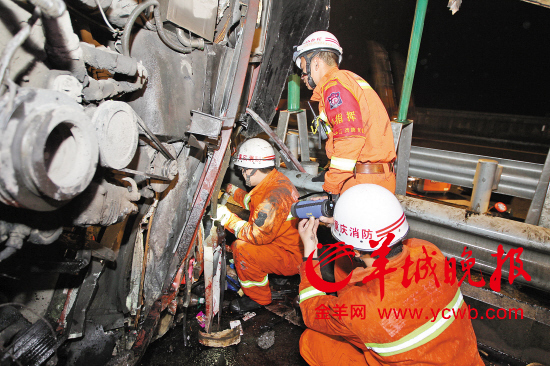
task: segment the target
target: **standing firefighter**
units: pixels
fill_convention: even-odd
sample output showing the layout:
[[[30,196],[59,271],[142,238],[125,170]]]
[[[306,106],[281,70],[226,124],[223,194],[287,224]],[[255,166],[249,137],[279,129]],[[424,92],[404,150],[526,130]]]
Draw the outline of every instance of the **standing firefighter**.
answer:
[[[320,274],[316,249],[318,220],[311,218],[300,222],[299,229],[304,245],[304,255],[312,257],[301,266],[300,305],[307,329],[301,336],[300,351],[305,360],[312,365],[484,365],[478,353],[475,334],[468,316],[469,312],[456,281],[446,281],[445,276],[445,258],[434,244],[418,239],[404,240],[409,228],[402,207],[394,195],[384,188],[371,184],[360,184],[346,191],[336,204],[331,231],[334,237],[348,245],[343,247],[350,256],[339,257],[339,261],[347,262],[350,271],[337,270],[335,284],[342,284],[336,296],[326,295],[322,287],[327,285],[319,282]]]
[[[333,194],[338,194],[357,184],[364,183],[374,183],[395,192],[395,176],[393,170],[393,163],[396,157],[391,126],[387,112],[381,100],[371,86],[363,79],[350,71],[340,70],[338,67],[342,59],[342,50],[337,39],[331,33],[324,31],[317,31],[308,36],[300,46],[295,46],[293,60],[302,71],[302,79],[308,88],[313,91],[312,101],[319,101],[319,117],[329,130],[326,151],[328,157],[331,161],[329,170],[325,174],[323,190]]]
[[[234,233],[237,239],[232,245],[232,249],[237,273],[243,290],[246,296],[232,302],[231,308],[236,311],[247,311],[271,303],[271,294],[268,278],[269,273],[287,276],[295,275],[302,260],[302,249],[297,227],[297,222],[290,214],[291,204],[297,201],[299,194],[289,179],[274,168],[275,154],[273,148],[267,141],[257,138],[244,141],[240,148],[235,163],[240,168],[248,186],[254,187],[249,193],[239,188],[229,184],[226,191],[232,194],[236,202],[251,212],[247,222],[233,214],[224,206],[218,206],[218,218],[226,229]]]

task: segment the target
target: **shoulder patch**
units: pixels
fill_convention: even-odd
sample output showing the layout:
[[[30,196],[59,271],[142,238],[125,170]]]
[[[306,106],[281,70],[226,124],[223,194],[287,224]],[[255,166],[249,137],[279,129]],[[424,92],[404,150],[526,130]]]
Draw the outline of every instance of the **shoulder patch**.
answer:
[[[343,101],[341,97],[340,92],[332,92],[327,98],[327,100],[329,104],[331,110],[343,104]]]

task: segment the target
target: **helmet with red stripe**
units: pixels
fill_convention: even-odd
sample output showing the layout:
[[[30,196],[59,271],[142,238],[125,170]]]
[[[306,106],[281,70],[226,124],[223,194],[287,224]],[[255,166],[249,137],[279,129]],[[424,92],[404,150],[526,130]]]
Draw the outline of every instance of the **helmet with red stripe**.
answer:
[[[393,193],[383,187],[373,184],[359,184],[345,191],[336,202],[334,213],[334,223],[331,230],[333,235],[337,240],[342,241],[360,251],[372,252],[380,247],[389,234],[395,235],[389,246],[393,245],[399,242],[407,235],[409,228],[402,206]]]
[[[332,33],[325,31],[316,31],[308,36],[299,46],[294,46],[293,60],[300,69],[300,57],[301,57],[310,52],[317,51],[325,51],[332,52],[337,54],[339,59],[337,64],[341,63],[343,51],[336,37]]]
[[[275,165],[275,153],[273,148],[270,143],[265,140],[258,138],[253,138],[244,142],[240,147],[234,165],[244,168],[251,168],[255,169],[271,167]]]

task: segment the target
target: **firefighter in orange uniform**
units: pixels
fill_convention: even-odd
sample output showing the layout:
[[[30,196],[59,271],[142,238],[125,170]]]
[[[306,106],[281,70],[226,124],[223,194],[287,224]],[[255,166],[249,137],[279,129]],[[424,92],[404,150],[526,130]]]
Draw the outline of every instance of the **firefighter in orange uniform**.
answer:
[[[249,193],[229,183],[226,191],[232,194],[236,202],[251,212],[248,221],[242,220],[222,205],[218,206],[218,218],[225,228],[234,233],[237,239],[232,245],[232,250],[237,274],[242,288],[246,296],[232,301],[231,308],[235,311],[248,311],[271,302],[271,292],[268,279],[269,273],[287,276],[295,275],[302,260],[302,247],[297,228],[297,220],[290,215],[291,204],[298,200],[299,194],[288,178],[274,168],[275,154],[271,145],[263,139],[255,138],[246,141],[241,145],[235,165],[241,168],[247,185],[254,187]]]
[[[445,258],[434,244],[418,239],[403,240],[409,229],[402,207],[394,195],[384,188],[373,184],[361,184],[351,188],[344,193],[336,204],[331,228],[334,238],[349,245],[348,250],[355,258],[345,256],[338,259],[347,263],[348,271],[341,271],[337,265],[336,280],[341,281],[349,277],[349,282],[339,290],[337,296],[331,296],[312,285],[320,276],[317,257],[316,232],[319,221],[312,218],[299,222],[299,230],[304,246],[304,256],[312,255],[309,269],[316,274],[306,274],[308,260],[301,266],[300,305],[305,323],[309,328],[303,333],[300,342],[300,352],[309,365],[446,365],[484,365],[478,353],[476,339],[468,314],[468,310],[456,281],[452,284],[445,282]],[[425,277],[416,283],[415,278],[418,262],[421,271],[427,270]],[[390,309],[399,309],[405,312],[403,316],[398,316]],[[387,258],[385,273],[379,264]]]
[[[356,184],[369,183],[380,185],[393,192],[395,191],[395,175],[393,171],[393,163],[396,157],[390,121],[384,105],[372,87],[364,79],[349,71],[338,69],[342,56],[342,49],[333,34],[323,31],[317,31],[308,36],[300,46],[295,46],[293,60],[302,71],[302,79],[308,88],[313,91],[312,101],[319,101],[319,117],[329,130],[326,146],[327,157],[331,160],[329,170],[325,173],[323,189],[331,194],[339,194]]]

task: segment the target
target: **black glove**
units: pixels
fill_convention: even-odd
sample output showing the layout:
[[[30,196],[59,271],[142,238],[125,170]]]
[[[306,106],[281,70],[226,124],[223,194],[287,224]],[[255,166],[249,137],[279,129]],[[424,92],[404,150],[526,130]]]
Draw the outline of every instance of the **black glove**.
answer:
[[[323,171],[313,178],[312,177],[312,182],[323,182],[324,184],[325,178],[326,170],[323,170]]]

